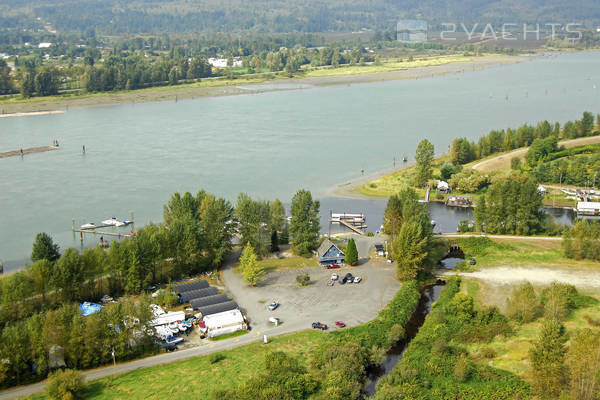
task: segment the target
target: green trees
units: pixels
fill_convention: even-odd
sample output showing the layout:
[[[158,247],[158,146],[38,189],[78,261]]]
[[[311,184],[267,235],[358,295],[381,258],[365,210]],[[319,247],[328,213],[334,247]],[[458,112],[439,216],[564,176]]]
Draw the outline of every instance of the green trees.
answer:
[[[488,182],[488,178],[480,172],[474,169],[470,168],[464,168],[461,172],[454,174],[448,182],[452,188],[461,192],[468,193],[473,193],[486,186]]]
[[[206,257],[208,265],[215,267],[220,267],[224,261],[225,257],[231,250],[231,241],[234,232],[233,215],[233,208],[229,201],[222,198],[215,198],[213,195],[207,194],[200,204],[200,228],[203,234],[203,238]]]
[[[529,357],[532,368],[533,382],[532,386],[535,393],[542,399],[558,399],[561,393],[561,389],[565,383],[567,378],[567,372],[565,361],[567,350],[565,346],[567,339],[564,326],[557,319],[550,319],[545,321],[538,339],[534,344],[529,353]]]
[[[600,260],[600,222],[582,219],[576,221],[572,227],[566,230],[562,244],[566,258],[580,259]]]
[[[552,153],[558,150],[558,138],[555,136],[551,136],[543,139],[535,139],[531,145],[525,156],[526,162],[530,167],[534,167],[538,162],[546,157]],[[593,117],[592,122],[593,124]]]
[[[429,239],[427,232],[423,232],[423,227],[418,221],[412,220],[403,224],[398,235],[394,239],[392,243],[392,253],[397,265],[397,277],[401,280],[408,280],[415,279],[420,271],[424,269],[423,264],[428,255]]]
[[[507,315],[511,318],[523,323],[531,322],[540,316],[541,312],[541,307],[532,285],[528,282],[516,289],[514,289],[511,297],[507,302]]]
[[[248,242],[245,247],[240,258],[240,272],[242,273],[244,281],[250,285],[255,286],[259,283],[264,280],[263,276],[265,273],[264,269],[258,264],[257,257],[251,244]]]
[[[570,394],[572,399],[585,400],[592,400],[597,399],[600,392],[600,332],[588,328],[577,332],[571,337],[570,344],[566,360],[569,371]]]
[[[450,152],[450,158],[452,163],[456,165],[460,165],[465,164],[475,159],[475,152],[474,145],[465,138],[457,138],[452,142]]]
[[[4,59],[0,59],[0,95],[11,94],[14,90],[14,85],[12,79],[10,75],[10,69]]]
[[[587,111],[582,114],[584,115],[583,116],[581,122],[582,132],[583,136],[591,136],[593,132],[594,126],[594,117],[593,113]]]
[[[423,187],[431,177],[432,171],[432,163],[434,156],[434,147],[426,138],[418,144],[415,155],[416,164],[416,168],[415,185],[419,187]]]
[[[242,237],[242,241],[246,243],[250,243],[259,256],[264,256],[270,251],[271,243],[271,232],[268,227],[270,216],[270,207],[268,201],[262,201],[254,200],[245,193],[239,193],[235,209],[235,215],[238,225],[238,230]]]
[[[522,175],[512,175],[510,178],[500,181],[489,186],[488,192],[485,196],[485,202],[481,201],[477,206],[475,215],[477,227],[485,224],[486,232],[493,233],[507,234],[530,235],[541,231],[545,216],[541,210],[542,198],[538,191],[538,186],[534,180]]]
[[[348,241],[346,250],[345,259],[346,264],[353,266],[357,265],[358,263],[358,251],[356,245],[356,244],[353,238],[350,238]]]
[[[44,233],[37,234],[33,245],[31,257],[32,261],[36,261],[40,260],[45,259],[51,262],[55,261],[60,257],[58,245],[54,243],[52,239],[48,234]]]
[[[85,277],[82,264],[79,253],[74,248],[68,248],[55,265],[52,279],[52,283],[55,288],[60,291],[63,298],[68,301],[78,300],[80,287],[83,284]]]
[[[51,399],[58,400],[69,400],[83,398],[83,393],[87,385],[86,385],[82,375],[78,372],[73,370],[68,369],[66,370],[59,370],[49,375],[48,381],[46,385],[46,393]]]
[[[418,201],[417,194],[413,188],[404,187],[395,195],[390,196],[384,213],[383,226],[383,232],[393,237],[399,233],[403,223],[414,217],[419,219],[423,223],[429,224],[430,222],[425,209]]]
[[[306,190],[299,190],[292,199],[291,212],[290,232],[292,239],[292,249],[294,253],[308,258],[318,246],[318,242],[320,226],[318,212],[319,214],[320,203],[317,199],[313,201],[311,192]]]

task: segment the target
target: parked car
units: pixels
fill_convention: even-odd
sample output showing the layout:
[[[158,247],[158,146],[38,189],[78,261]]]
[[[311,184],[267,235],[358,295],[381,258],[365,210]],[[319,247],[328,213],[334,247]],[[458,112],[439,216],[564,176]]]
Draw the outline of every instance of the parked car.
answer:
[[[347,273],[345,276],[345,278],[348,283],[352,283],[354,278],[352,274],[351,273]]]
[[[327,264],[326,267],[328,269],[333,269],[340,268],[340,265],[338,264]]]
[[[336,321],[335,323],[339,328],[343,328],[347,325],[344,322],[340,321]]]
[[[354,277],[354,283],[360,283],[362,279],[363,278],[356,276],[358,277]]]
[[[328,328],[326,324],[323,324],[319,322],[313,322],[312,324],[312,328],[316,329],[327,330]]]
[[[176,345],[184,341],[184,339],[180,337],[177,337],[171,336],[167,338],[165,342],[168,345]]]
[[[347,281],[348,280],[344,277],[338,280],[339,284],[345,284]]]
[[[268,309],[271,311],[272,311],[278,308],[280,304],[278,302],[274,301],[268,305]]]
[[[338,275],[335,273],[334,272],[331,276],[331,280],[336,280],[338,279]]]

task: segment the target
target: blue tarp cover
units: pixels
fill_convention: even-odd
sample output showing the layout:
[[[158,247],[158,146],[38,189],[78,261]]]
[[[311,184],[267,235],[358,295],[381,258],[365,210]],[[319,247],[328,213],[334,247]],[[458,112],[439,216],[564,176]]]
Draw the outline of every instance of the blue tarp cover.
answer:
[[[102,307],[100,304],[89,302],[82,302],[79,307],[81,312],[83,316],[87,316],[95,313],[100,311]]]

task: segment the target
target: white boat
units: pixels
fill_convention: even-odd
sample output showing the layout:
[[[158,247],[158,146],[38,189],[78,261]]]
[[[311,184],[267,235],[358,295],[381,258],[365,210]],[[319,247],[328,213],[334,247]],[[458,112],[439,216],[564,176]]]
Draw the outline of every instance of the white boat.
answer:
[[[102,221],[102,224],[105,225],[117,226],[118,222],[119,223],[121,222],[115,217],[111,217],[113,218]]]
[[[182,323],[178,323],[178,327],[180,332],[186,332],[187,328],[187,326],[186,326]]]
[[[96,227],[96,225],[92,222],[91,222],[81,225],[81,229],[95,229]]]
[[[179,329],[178,323],[174,322],[169,324],[168,323],[168,328],[170,329],[173,334],[178,334],[180,332]]]

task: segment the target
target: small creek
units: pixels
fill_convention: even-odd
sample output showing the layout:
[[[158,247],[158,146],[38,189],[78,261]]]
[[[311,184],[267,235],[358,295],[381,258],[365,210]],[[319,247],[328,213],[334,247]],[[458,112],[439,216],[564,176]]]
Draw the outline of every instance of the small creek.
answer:
[[[442,285],[433,285],[425,288],[422,293],[417,308],[408,322],[405,328],[406,332],[406,337],[395,344],[387,353],[384,363],[375,368],[372,368],[368,373],[368,383],[363,390],[364,397],[366,398],[374,395],[376,391],[376,384],[382,377],[390,373],[398,362],[402,360],[404,352],[410,342],[416,335],[430,311],[433,303],[437,300],[444,286]]]

